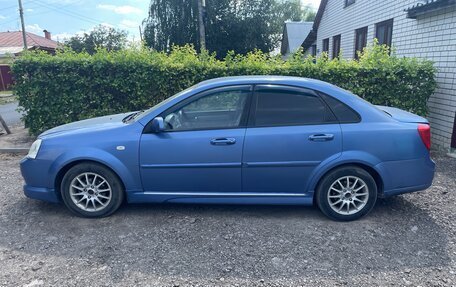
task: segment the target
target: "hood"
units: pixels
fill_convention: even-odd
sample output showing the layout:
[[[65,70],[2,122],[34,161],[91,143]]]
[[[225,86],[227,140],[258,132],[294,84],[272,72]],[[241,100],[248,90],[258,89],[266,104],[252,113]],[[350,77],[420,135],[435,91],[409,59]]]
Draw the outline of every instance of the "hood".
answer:
[[[111,128],[122,125],[126,125],[121,121],[127,116],[133,112],[128,112],[130,113],[125,113],[105,116],[88,119],[70,123],[55,127],[46,131],[39,135],[39,137],[60,134],[71,131],[84,131],[84,132],[93,130],[93,131],[106,129]]]
[[[382,106],[376,105],[377,108],[385,112],[389,115],[394,119],[401,122],[412,123],[429,123],[428,120],[422,117],[404,110],[392,107]]]

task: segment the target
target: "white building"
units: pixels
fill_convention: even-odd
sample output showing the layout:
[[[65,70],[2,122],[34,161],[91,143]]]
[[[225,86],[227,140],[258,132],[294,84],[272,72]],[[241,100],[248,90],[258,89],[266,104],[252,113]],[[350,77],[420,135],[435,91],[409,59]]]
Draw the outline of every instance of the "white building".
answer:
[[[283,36],[281,44],[281,50],[280,52],[283,56],[285,60],[292,54],[296,52],[301,46],[301,45],[311,30],[312,30],[313,22],[306,22],[286,21],[284,24]]]
[[[339,0],[322,0],[312,30],[306,38],[303,44],[304,49],[313,54],[319,54],[324,51],[328,52],[329,56],[333,57],[340,53],[343,58],[356,58],[356,51],[362,49],[376,37],[381,44],[387,44],[393,46],[398,56],[425,58],[434,62],[438,70],[437,77],[438,87],[428,102],[429,111],[428,118],[431,123],[433,146],[442,149],[456,151],[456,0]]]

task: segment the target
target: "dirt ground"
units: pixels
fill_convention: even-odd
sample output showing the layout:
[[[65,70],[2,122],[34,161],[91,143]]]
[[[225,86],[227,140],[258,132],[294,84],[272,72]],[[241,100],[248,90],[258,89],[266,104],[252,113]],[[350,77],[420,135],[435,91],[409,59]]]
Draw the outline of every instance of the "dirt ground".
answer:
[[[111,217],[100,219],[84,219],[73,216],[62,205],[45,203],[24,197],[19,167],[20,156],[0,156],[0,286],[132,286],[136,285],[157,286],[456,286],[456,159],[436,155],[437,171],[433,186],[426,191],[409,194],[379,201],[373,211],[366,218],[353,222],[344,223],[329,221],[314,207],[229,206],[205,205],[126,205]]]
[[[12,133],[10,134],[6,134],[4,130],[2,130],[0,125],[0,149],[3,148],[29,148],[34,139],[34,137],[33,137],[28,134],[28,130],[26,129],[21,125],[17,125],[15,126],[9,127]]]

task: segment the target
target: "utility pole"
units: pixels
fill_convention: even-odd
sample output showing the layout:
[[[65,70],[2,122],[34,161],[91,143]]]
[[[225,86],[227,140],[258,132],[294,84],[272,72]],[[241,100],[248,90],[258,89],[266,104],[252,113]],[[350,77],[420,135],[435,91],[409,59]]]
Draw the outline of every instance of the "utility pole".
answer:
[[[198,14],[199,30],[200,46],[200,50],[206,50],[205,27],[204,19],[205,7],[205,0],[197,0],[198,6]]]
[[[20,0],[18,0],[19,6],[19,11],[21,20],[22,32],[23,40],[24,50],[25,50],[29,49],[27,47],[26,36],[24,20],[23,13],[22,1]]]
[[[139,33],[141,42],[143,42],[143,36],[142,32],[141,25],[137,26],[139,27]]]

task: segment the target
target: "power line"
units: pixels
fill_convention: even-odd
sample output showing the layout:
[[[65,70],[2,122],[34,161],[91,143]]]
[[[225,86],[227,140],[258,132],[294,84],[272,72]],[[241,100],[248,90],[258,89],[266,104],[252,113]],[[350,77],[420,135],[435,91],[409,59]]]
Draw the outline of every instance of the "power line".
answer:
[[[41,6],[45,8],[50,9],[55,11],[66,15],[72,17],[76,18],[80,20],[90,22],[96,24],[101,24],[103,21],[89,17],[86,16],[72,11],[69,11],[60,7],[49,6],[47,5],[34,0],[31,0],[32,2]]]
[[[0,11],[1,12],[6,11],[4,10],[8,10],[14,8],[18,9],[18,5],[16,4],[14,5],[13,5],[1,8]],[[29,1],[24,1],[25,4],[29,3],[27,2]]]
[[[18,18],[4,22],[0,23],[0,25],[9,24],[7,23],[15,22],[19,20]]]
[[[13,5],[5,7],[4,6],[1,10],[0,8],[0,11],[10,10],[8,9],[14,8],[18,8],[18,5]]]
[[[17,14],[13,19],[3,22],[0,23],[0,26],[14,22],[20,21],[19,20],[19,18]],[[48,13],[53,12],[48,10],[49,11],[46,11],[38,13],[34,13],[31,15],[28,16],[32,17]],[[18,5],[13,5],[0,10],[0,11],[7,10],[11,8],[15,8],[18,9]],[[28,6],[25,10],[29,9],[33,9],[41,7],[37,5],[32,5],[34,6]],[[82,2],[82,0],[69,4],[68,4],[63,7],[69,6]],[[24,1],[25,4],[29,4],[30,2],[28,1]],[[25,12],[27,12],[26,10]]]
[[[32,6],[32,8],[44,8],[49,10],[43,12],[35,13],[29,15],[29,17],[34,17],[40,15],[46,14],[54,11],[56,10],[47,9],[50,7],[41,6],[39,5],[37,6]],[[74,2],[63,6],[61,7],[66,7],[78,4],[82,2],[84,0],[80,0],[76,2]]]
[[[71,11],[62,8],[74,5],[82,2],[82,0],[69,4],[59,7],[50,6],[40,2],[34,0],[30,0],[28,3],[36,4],[39,6],[32,6],[32,8],[42,7],[43,8],[48,9],[48,11],[46,11],[39,13],[35,13],[29,16],[36,16],[52,12],[56,12],[84,21],[89,22],[93,24],[100,24],[103,22],[102,21]],[[15,19],[0,23],[0,25],[2,25],[17,21],[19,19]]]

